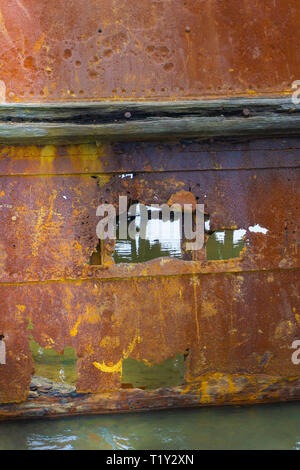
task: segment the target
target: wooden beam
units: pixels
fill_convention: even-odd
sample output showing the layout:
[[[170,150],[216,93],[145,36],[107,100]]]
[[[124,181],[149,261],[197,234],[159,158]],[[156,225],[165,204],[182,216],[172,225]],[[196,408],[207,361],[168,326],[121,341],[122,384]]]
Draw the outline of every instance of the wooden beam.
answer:
[[[125,141],[158,140],[184,138],[201,138],[241,136],[260,136],[300,134],[300,106],[292,103],[291,99],[282,98],[266,99],[265,98],[170,102],[117,102],[38,104],[0,104],[0,144],[49,143],[81,143],[100,141]]]

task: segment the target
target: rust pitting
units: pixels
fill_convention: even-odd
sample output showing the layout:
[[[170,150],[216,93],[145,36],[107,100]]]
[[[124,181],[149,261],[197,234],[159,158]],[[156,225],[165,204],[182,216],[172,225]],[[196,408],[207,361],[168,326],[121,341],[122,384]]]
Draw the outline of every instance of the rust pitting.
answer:
[[[299,1],[290,0],[288,9],[285,0],[268,3],[268,9],[261,1],[243,5],[239,0],[229,0],[225,3],[213,0],[208,3],[196,0],[190,5],[183,8],[181,2],[150,1],[142,3],[131,0],[120,3],[116,10],[110,0],[103,0],[100,5],[97,0],[70,0],[67,5],[64,0],[41,0],[37,2],[26,2],[26,8],[17,0],[0,0],[1,32],[2,94],[1,98],[10,102],[74,100],[177,99],[220,96],[282,94],[291,88],[291,77],[296,77],[299,69],[299,56],[293,52],[298,38]]]

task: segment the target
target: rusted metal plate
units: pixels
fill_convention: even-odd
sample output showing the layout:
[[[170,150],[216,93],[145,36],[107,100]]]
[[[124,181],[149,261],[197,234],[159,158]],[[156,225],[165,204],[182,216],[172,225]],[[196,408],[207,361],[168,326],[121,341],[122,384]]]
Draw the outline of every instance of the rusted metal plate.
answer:
[[[292,267],[298,267],[297,242],[299,235],[299,208],[296,202],[299,198],[298,171],[295,167],[294,152],[287,149],[273,151],[273,168],[254,168],[246,144],[243,151],[215,152],[212,147],[210,154],[193,152],[192,167],[196,171],[180,171],[181,162],[189,151],[177,152],[175,143],[168,152],[168,146],[151,146],[144,156],[141,150],[138,160],[138,150],[133,143],[123,155],[110,151],[109,155],[92,156],[92,168],[95,173],[91,174],[85,155],[77,157],[75,152],[82,152],[83,148],[73,150],[74,154],[68,158],[67,173],[63,175],[64,170],[59,165],[66,160],[58,155],[42,158],[10,158],[17,175],[2,175],[0,179],[0,209],[3,223],[1,277],[4,282],[17,282],[67,278],[94,277],[96,268],[88,266],[88,260],[97,243],[95,228],[97,224],[96,209],[99,204],[107,202],[117,206],[119,196],[123,195],[146,204],[168,202],[172,194],[182,190],[193,192],[198,201],[205,203],[212,230],[217,230],[234,227],[244,229],[258,224],[268,230],[268,234],[246,233],[249,244],[243,260],[243,266],[253,269]],[[134,276],[133,271],[122,266],[113,266],[114,273],[119,276]],[[166,171],[159,165],[162,159],[166,161],[169,153],[174,155]],[[166,273],[176,273],[179,267],[168,264],[161,268]],[[73,165],[87,170],[87,174],[70,174]],[[255,151],[262,157],[254,157],[254,167],[263,159],[264,151]],[[31,177],[26,171],[34,159],[36,166]],[[193,272],[203,268],[187,265],[184,272]],[[124,171],[132,171],[134,176],[121,178]],[[101,276],[108,278],[114,275],[101,269]],[[223,268],[213,264],[209,262],[210,270]],[[146,267],[147,275],[154,273],[156,268],[151,269]],[[228,169],[234,160],[235,166],[240,169]],[[52,155],[46,147],[40,152]],[[137,273],[141,274],[142,268],[136,267]],[[197,171],[204,164],[204,171]],[[234,267],[241,263],[234,260]]]
[[[253,94],[282,94],[290,91],[292,82],[299,79],[300,59],[295,50],[299,37],[300,8],[298,0],[255,0],[244,2],[237,0],[186,0],[149,0],[141,2],[134,0],[123,1],[99,0],[0,0],[0,74],[2,98],[10,102],[27,101],[117,99],[174,99],[221,95],[225,96]]]
[[[30,419],[76,415],[118,413],[177,408],[222,405],[242,405],[252,403],[276,402],[297,400],[299,397],[300,377],[286,378],[261,374],[259,375],[214,373],[204,375],[197,381],[184,386],[154,390],[120,390],[107,393],[89,394],[79,394],[75,397],[66,395],[56,396],[50,398],[42,394],[33,400],[18,404],[0,404],[0,420]]]
[[[171,142],[163,144],[159,142],[149,143],[109,143],[60,146],[51,145],[39,146],[35,145],[27,146],[0,146],[0,172],[1,176],[20,175],[82,175],[131,173],[156,173],[172,171],[245,170],[280,167],[281,168],[299,168],[299,139],[295,138],[283,139],[266,139],[238,141],[234,144],[226,140],[213,143],[190,141]]]
[[[169,277],[159,276],[146,279],[141,278],[103,281],[95,280],[1,286],[1,308],[6,314],[1,318],[0,327],[4,332],[8,357],[7,366],[1,366],[0,387],[1,402],[20,401],[26,399],[33,367],[28,345],[30,332],[41,347],[50,347],[62,352],[66,346],[75,347],[79,359],[77,363],[78,375],[77,392],[110,391],[121,388],[121,373],[122,359],[128,357],[153,363],[159,363],[176,353],[188,353],[186,365],[186,384],[200,380],[203,375],[217,372],[231,374],[247,373],[253,376],[263,374],[285,378],[299,376],[298,366],[291,362],[291,344],[299,335],[299,319],[298,272],[277,270],[259,273],[234,273]],[[33,331],[26,330],[30,319],[33,325]]]
[[[0,275],[0,334],[5,336],[8,363],[0,368],[0,403],[26,400],[34,364],[29,349],[29,334],[41,345],[62,352],[67,345],[76,349],[78,374],[77,391],[96,393],[121,389],[122,360],[128,357],[150,363],[160,363],[176,353],[186,354],[185,386],[181,391],[189,404],[194,404],[196,390],[202,390],[198,405],[207,402],[203,383],[212,380],[222,398],[214,399],[212,394],[211,402],[222,403],[231,396],[220,378],[215,382],[216,374],[227,374],[238,394],[236,376],[252,376],[255,384],[247,382],[243,401],[252,402],[284,398],[278,389],[283,381],[288,390],[286,397],[299,397],[297,381],[299,367],[291,362],[291,343],[300,336],[299,271],[299,175],[295,139],[266,140],[210,143],[189,142],[129,144],[113,144],[104,146],[36,147],[1,147],[0,162],[4,170],[0,180],[1,240]],[[146,263],[89,266],[89,258],[97,243],[95,230],[97,222],[96,207],[106,201],[117,205],[119,194],[147,204],[166,202],[181,191],[194,195],[210,217],[211,229],[242,228],[246,230],[246,247],[239,258],[219,261],[205,260],[205,249],[197,261],[158,259]],[[134,403],[128,404],[128,395],[114,395],[120,409],[135,409]],[[164,394],[150,394],[159,409],[166,401]],[[266,233],[250,232],[249,227],[257,224],[266,229]],[[278,392],[267,391],[272,383]],[[131,178],[121,177],[127,172],[133,173]],[[174,397],[174,403],[185,403]],[[27,330],[30,321],[33,329]]]

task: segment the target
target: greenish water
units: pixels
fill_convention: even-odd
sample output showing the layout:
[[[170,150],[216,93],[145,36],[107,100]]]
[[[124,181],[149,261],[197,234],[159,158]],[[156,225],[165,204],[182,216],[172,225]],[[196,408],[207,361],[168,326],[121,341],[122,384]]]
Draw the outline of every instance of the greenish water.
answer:
[[[229,407],[190,409],[121,415],[112,415],[85,417],[75,417],[66,419],[3,423],[0,424],[0,450],[7,449],[63,449],[67,450],[88,449],[114,450],[147,449],[167,450],[172,449],[272,449],[300,449],[300,404],[292,403],[269,405],[257,405],[249,407]]]

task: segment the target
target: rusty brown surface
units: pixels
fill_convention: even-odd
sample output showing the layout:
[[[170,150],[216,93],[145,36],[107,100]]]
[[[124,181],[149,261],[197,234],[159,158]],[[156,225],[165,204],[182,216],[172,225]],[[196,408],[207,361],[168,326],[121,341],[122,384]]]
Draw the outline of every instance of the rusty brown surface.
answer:
[[[0,405],[0,421],[20,419],[53,418],[64,416],[76,415],[121,413],[188,407],[227,405],[242,405],[256,403],[291,401],[299,399],[300,378],[296,377],[285,378],[261,374],[257,375],[215,373],[204,375],[198,380],[185,386],[180,386],[172,388],[161,388],[156,390],[126,389],[106,393],[88,394],[79,394],[75,397],[70,394],[64,394],[49,396],[45,393],[37,392],[39,396],[24,403]]]
[[[290,94],[292,81],[299,79],[300,59],[297,50],[300,27],[300,8],[298,0],[192,0],[128,0],[124,1],[108,0],[0,0],[0,95],[9,102],[28,101],[121,99],[174,99],[241,95]]]
[[[199,380],[213,379],[218,374],[225,374],[229,377],[247,375],[256,381],[263,375],[268,383],[285,383],[277,399],[300,398],[299,391],[292,378],[299,377],[299,367],[291,362],[292,342],[300,337],[299,268],[299,152],[297,139],[267,139],[247,141],[190,142],[88,145],[61,147],[0,147],[0,211],[1,215],[0,260],[0,334],[4,334],[7,351],[7,364],[0,367],[0,403],[26,400],[33,368],[29,345],[29,334],[42,346],[61,352],[67,345],[76,349],[78,377],[77,391],[98,393],[121,389],[122,359],[130,357],[150,364],[161,362],[177,353],[186,354],[185,383],[180,393],[188,397],[189,385],[199,391]],[[119,194],[144,203],[164,203],[192,193],[198,203],[204,203],[212,229],[239,228],[246,230],[246,246],[239,258],[220,261],[205,260],[205,248],[191,261],[163,258],[144,263],[89,266],[89,259],[96,246],[96,207],[103,202],[110,202],[116,205]],[[250,394],[246,386],[244,401],[259,402],[259,385],[254,385]],[[266,229],[266,233],[251,232],[248,228],[257,224]],[[277,398],[265,393],[261,401]],[[133,178],[119,177],[128,172],[133,172]],[[159,394],[150,394],[153,400],[159,400]],[[166,401],[162,394],[158,409]],[[34,330],[27,330],[30,321]],[[122,391],[116,400],[122,401]]]

